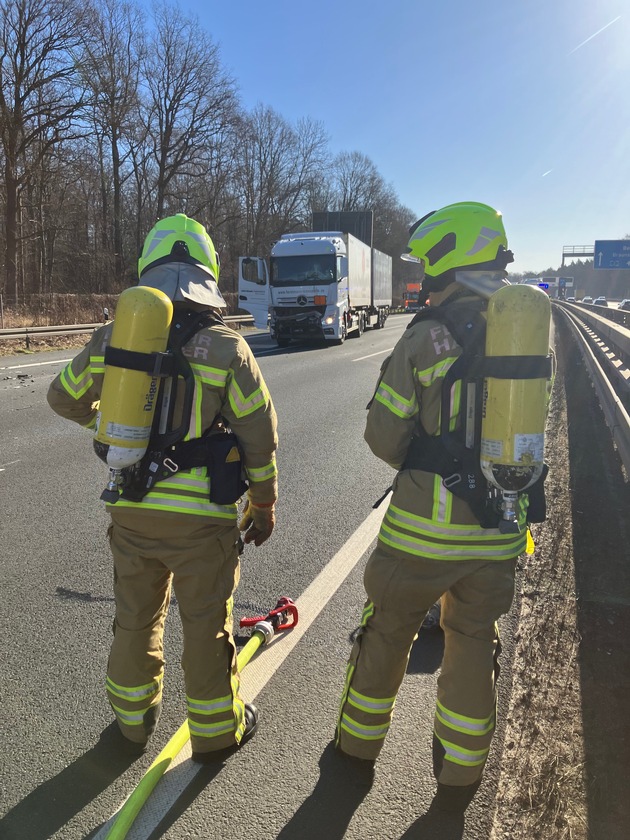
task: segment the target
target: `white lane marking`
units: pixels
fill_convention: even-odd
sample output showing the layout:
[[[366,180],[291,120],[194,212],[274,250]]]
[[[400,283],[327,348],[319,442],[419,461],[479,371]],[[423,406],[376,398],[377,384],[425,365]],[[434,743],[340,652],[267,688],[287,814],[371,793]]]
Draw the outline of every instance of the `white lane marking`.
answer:
[[[394,347],[388,348],[384,350],[378,351],[368,355],[361,357],[356,358],[350,361],[354,362],[359,361],[373,357],[379,355],[393,351]]]
[[[378,533],[383,514],[380,508],[373,510],[345,544],[307,588],[297,602],[299,613],[299,624],[292,630],[274,639],[259,656],[255,657],[244,670],[241,679],[242,696],[245,701],[253,701],[304,636],[310,627],[373,542]],[[195,777],[203,767],[190,761],[191,749],[189,740],[173,761],[140,812],[127,836],[127,840],[147,840]],[[95,836],[93,840],[104,840],[115,818],[115,813]]]
[[[1,466],[0,467],[0,471],[4,471],[6,467],[19,463],[21,463],[19,459],[12,462],[10,462],[6,463]]]
[[[42,362],[17,365],[0,367],[0,371],[5,370],[13,370],[31,367],[42,366],[46,365],[59,364],[66,364],[73,359],[64,359],[62,360],[46,361]]]

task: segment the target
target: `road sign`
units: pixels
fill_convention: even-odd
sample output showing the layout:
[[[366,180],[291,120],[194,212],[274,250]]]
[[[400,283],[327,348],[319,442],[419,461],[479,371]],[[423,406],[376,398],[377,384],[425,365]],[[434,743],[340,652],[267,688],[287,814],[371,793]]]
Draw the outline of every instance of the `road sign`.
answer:
[[[607,270],[614,269],[630,269],[630,240],[600,240],[595,242],[594,247],[594,268]]]

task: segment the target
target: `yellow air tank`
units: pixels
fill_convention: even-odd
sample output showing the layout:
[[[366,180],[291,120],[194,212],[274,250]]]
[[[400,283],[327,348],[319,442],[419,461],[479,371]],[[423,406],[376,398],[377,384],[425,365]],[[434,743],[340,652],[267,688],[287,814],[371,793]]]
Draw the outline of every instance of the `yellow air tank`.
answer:
[[[548,296],[539,288],[523,284],[504,286],[490,297],[487,313],[486,358],[491,365],[493,357],[530,357],[521,361],[520,375],[531,367],[533,378],[504,378],[488,375],[484,382],[480,461],[483,474],[503,494],[503,520],[499,527],[504,531],[518,530],[516,506],[518,494],[533,484],[542,474],[544,463],[544,436],[548,397],[548,380],[541,372],[549,352],[551,308]],[[507,359],[503,366],[509,371]],[[502,364],[497,360],[499,371]]]
[[[96,452],[112,470],[120,470],[139,462],[147,450],[158,396],[159,377],[148,372],[106,363],[94,444]],[[173,313],[172,301],[162,291],[146,286],[128,288],[120,295],[112,332],[111,347],[143,354],[161,353],[166,350]]]

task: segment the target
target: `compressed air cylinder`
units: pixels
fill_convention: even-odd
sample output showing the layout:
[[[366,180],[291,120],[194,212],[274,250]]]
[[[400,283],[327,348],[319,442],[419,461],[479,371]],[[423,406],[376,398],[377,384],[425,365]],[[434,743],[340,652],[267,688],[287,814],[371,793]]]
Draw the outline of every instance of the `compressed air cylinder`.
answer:
[[[139,461],[147,450],[158,397],[159,378],[147,372],[106,364],[94,444],[95,451],[109,467],[116,470],[131,466]],[[118,302],[111,340],[111,347],[147,354],[165,352],[173,313],[172,301],[163,292],[149,287],[139,286],[127,289],[121,294]]]
[[[520,492],[533,484],[541,475],[544,464],[544,435],[548,398],[548,382],[546,378],[508,379],[489,377],[484,380],[484,391],[480,459],[483,474],[495,487],[508,492]],[[551,307],[548,296],[539,288],[523,284],[504,286],[490,297],[487,313],[486,357],[546,357],[549,352],[549,342]]]

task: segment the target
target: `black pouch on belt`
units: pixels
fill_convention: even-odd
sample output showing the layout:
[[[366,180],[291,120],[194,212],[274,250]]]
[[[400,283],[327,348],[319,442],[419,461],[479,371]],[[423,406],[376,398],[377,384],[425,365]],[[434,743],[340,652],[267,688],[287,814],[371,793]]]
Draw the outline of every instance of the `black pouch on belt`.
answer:
[[[206,467],[210,485],[209,500],[217,505],[229,505],[237,501],[248,490],[248,484],[245,479],[242,456],[237,436],[224,427],[207,433],[203,437],[177,443],[164,450],[147,452],[139,467],[130,474],[127,480],[123,497],[132,501],[140,501],[157,482],[173,476],[177,472],[187,471],[196,467]]]
[[[209,500],[215,504],[224,505],[233,504],[247,491],[248,485],[244,478],[244,473],[240,447],[236,435],[232,432],[224,431],[209,434],[205,439],[207,450],[207,459],[206,464],[210,486]]]

